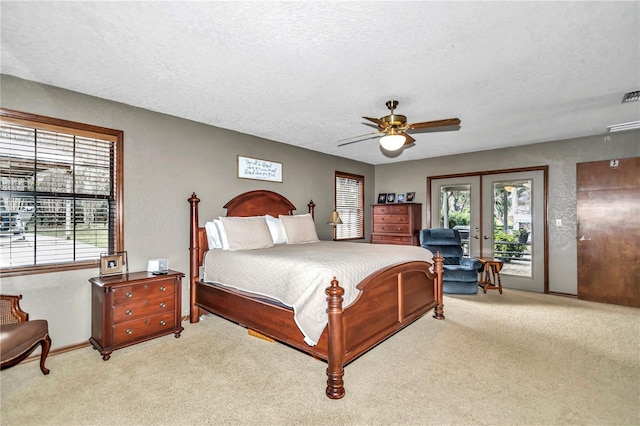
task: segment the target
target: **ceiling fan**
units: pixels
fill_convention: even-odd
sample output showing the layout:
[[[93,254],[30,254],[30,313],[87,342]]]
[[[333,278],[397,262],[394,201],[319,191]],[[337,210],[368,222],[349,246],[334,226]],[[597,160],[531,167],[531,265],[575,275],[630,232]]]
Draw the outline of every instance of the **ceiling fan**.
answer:
[[[408,130],[433,128],[449,126],[456,126],[461,123],[460,119],[456,118],[414,123],[408,124],[406,116],[393,113],[398,105],[398,101],[394,100],[386,101],[387,108],[392,112],[388,115],[380,118],[361,117],[374,123],[378,126],[379,130],[376,132],[340,140],[339,142],[371,135],[385,134],[380,139],[380,143],[385,150],[390,151],[395,151],[406,145],[412,144],[416,140],[407,133]],[[338,145],[338,147],[347,145],[376,137],[373,137],[345,142]]]

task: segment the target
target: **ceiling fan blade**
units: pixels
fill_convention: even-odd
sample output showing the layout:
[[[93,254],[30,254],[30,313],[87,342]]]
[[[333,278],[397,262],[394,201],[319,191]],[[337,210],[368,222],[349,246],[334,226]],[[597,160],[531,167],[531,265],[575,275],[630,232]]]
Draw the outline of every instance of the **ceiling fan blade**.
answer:
[[[371,139],[377,138],[379,134],[379,132],[376,132],[376,136],[372,136],[367,138],[360,139],[348,142],[343,143],[336,146],[340,147],[351,144],[364,141]]]
[[[385,123],[378,119],[379,118],[375,118],[365,117],[363,115],[362,119],[363,118],[370,121],[375,123],[379,126],[381,127],[385,127]]]
[[[420,129],[436,127],[453,126],[459,125],[461,123],[460,119],[456,118],[450,118],[448,119],[438,120],[432,121],[415,123],[408,125],[408,129]]]
[[[405,142],[403,146],[409,145],[414,143],[416,140],[408,134],[404,132],[400,132],[399,134],[404,136],[405,138]]]
[[[377,135],[383,133],[380,131],[376,131],[378,132],[374,132],[360,135],[342,139],[337,141],[338,142],[346,141],[347,140],[359,138],[366,136],[373,135]]]

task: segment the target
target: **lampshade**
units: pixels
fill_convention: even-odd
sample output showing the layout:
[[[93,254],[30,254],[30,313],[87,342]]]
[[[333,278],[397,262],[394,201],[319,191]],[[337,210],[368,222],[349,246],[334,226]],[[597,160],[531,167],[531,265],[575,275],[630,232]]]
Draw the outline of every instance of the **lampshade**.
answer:
[[[330,217],[328,224],[333,225],[341,224],[343,223],[337,211],[335,210],[331,212]]]
[[[404,144],[406,140],[403,135],[394,134],[390,134],[380,138],[380,143],[383,148],[388,151],[395,151],[401,148]]]

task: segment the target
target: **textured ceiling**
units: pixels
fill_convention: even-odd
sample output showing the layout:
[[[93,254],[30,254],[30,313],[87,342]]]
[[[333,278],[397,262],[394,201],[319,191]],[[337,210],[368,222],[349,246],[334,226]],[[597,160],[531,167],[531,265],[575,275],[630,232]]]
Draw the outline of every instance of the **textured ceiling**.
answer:
[[[605,133],[605,125],[640,120],[640,103],[621,104],[623,93],[640,89],[640,2],[266,2],[1,2],[1,73],[8,74],[329,154],[379,164]],[[396,112],[415,122],[457,117],[463,121],[459,131],[411,133],[417,142],[392,156],[384,154],[375,138],[339,148],[337,140],[374,131],[361,116],[380,117],[388,113],[384,101],[396,98],[400,103]]]

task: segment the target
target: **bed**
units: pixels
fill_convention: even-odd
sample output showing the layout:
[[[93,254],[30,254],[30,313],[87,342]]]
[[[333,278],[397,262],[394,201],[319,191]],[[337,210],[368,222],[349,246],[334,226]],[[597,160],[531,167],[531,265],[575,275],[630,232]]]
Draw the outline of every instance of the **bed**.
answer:
[[[327,283],[324,290],[326,303],[326,325],[317,339],[311,344],[296,322],[294,309],[286,305],[255,294],[204,280],[201,271],[209,246],[205,227],[199,226],[198,198],[194,192],[189,199],[190,207],[190,323],[197,323],[201,315],[207,312],[215,314],[247,328],[251,334],[281,342],[326,362],[327,384],[325,394],[333,400],[345,396],[344,377],[344,367],[356,358],[432,310],[433,318],[441,320],[445,318],[443,311],[442,280],[443,260],[438,252],[433,257],[433,262],[418,260],[401,261],[375,271],[356,284],[357,295],[352,303],[344,303],[345,288],[341,287],[339,270]],[[275,217],[293,215],[296,208],[288,199],[277,193],[265,190],[257,190],[240,194],[225,204],[228,218],[246,218],[268,215]],[[312,200],[308,205],[310,214],[313,218],[314,204]],[[373,245],[353,243],[366,248]],[[343,242],[326,243],[339,245]]]

